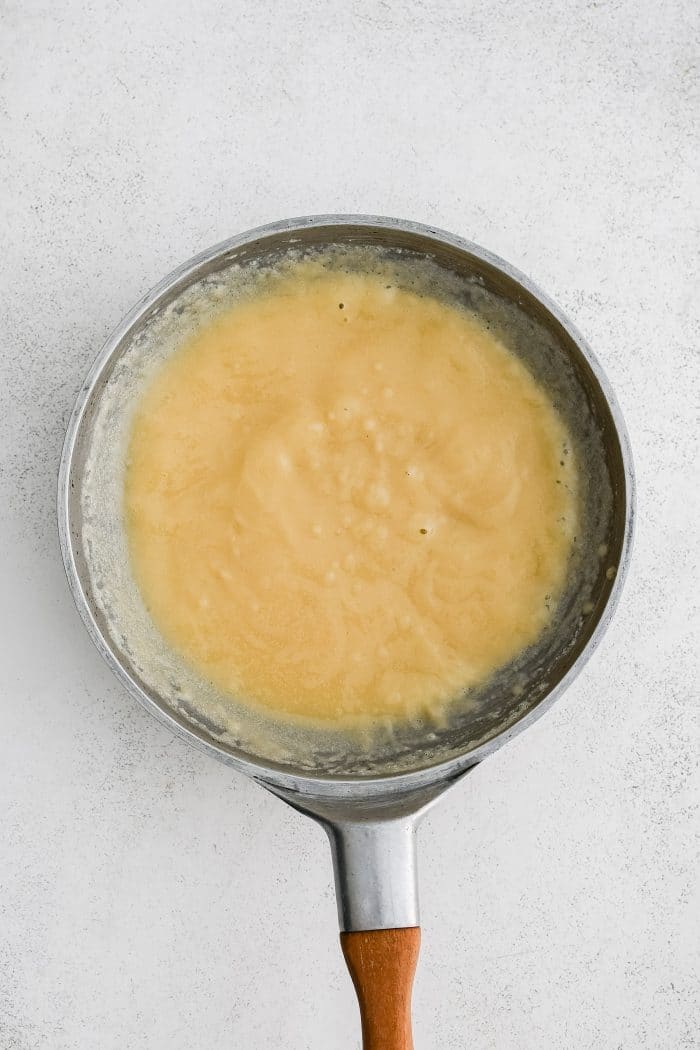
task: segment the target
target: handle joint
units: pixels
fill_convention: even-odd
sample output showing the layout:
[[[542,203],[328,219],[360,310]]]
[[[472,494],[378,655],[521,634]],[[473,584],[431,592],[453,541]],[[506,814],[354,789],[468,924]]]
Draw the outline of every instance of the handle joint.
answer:
[[[416,865],[415,820],[411,816],[398,819],[324,822],[330,841],[333,858],[339,919],[341,931],[360,931],[394,929],[419,926],[419,914]]]

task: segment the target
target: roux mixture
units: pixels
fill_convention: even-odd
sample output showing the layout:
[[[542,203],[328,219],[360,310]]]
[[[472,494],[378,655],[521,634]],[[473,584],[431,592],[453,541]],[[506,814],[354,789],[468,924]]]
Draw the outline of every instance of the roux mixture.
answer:
[[[361,724],[363,719],[442,717],[451,699],[482,681],[538,638],[563,587],[576,519],[576,473],[567,432],[547,397],[525,367],[474,315],[431,297],[389,286],[382,276],[334,271],[309,261],[209,322],[161,366],[140,399],[131,433],[125,487],[125,513],[133,570],[146,607],[167,642],[220,691],[283,716]]]

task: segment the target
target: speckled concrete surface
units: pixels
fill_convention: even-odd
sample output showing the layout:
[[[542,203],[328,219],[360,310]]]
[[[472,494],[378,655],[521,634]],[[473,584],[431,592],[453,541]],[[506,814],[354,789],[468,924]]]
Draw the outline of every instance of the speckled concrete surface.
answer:
[[[71,604],[58,556],[53,493],[63,429],[80,380],[107,332],[138,296],[176,263],[231,233],[277,217],[332,210],[393,214],[435,223],[483,243],[524,269],[558,300],[592,342],[619,394],[630,428],[639,474],[639,525],[633,569],[616,621],[591,665],[550,715],[484,765],[436,811],[421,832],[424,945],[414,998],[417,1049],[677,1050],[700,1046],[698,607],[698,198],[700,20],[694,0],[600,2],[366,2],[254,3],[170,0],[4,2],[0,160],[6,187],[1,261],[0,516],[3,551],[0,776],[0,1049],[5,1050],[188,1050],[230,1047],[342,1050],[360,1046],[355,1001],[338,952],[327,846],[320,832],[258,789],[174,739],[125,696],[93,651]]]

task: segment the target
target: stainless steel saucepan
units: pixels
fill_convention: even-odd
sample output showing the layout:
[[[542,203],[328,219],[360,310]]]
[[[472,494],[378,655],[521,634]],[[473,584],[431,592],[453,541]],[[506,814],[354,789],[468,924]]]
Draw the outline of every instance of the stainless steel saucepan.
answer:
[[[63,559],[75,602],[95,645],[130,693],[174,732],[240,771],[325,827],[332,851],[343,950],[359,996],[365,1050],[407,1050],[411,1047],[410,996],[419,940],[415,831],[422,814],[439,796],[477,764],[544,713],[578,673],[600,639],[616,605],[629,558],[634,504],[633,472],[627,434],[612,391],[587,344],[553,302],[521,274],[489,252],[450,234],[409,222],[365,216],[319,216],[275,223],[233,238],[201,254],[168,276],[130,312],[109,338],[81,388],[68,428],[59,476],[58,518]],[[94,544],[86,541],[85,478],[96,443],[105,440],[104,403],[115,380],[128,366],[130,351],[157,320],[177,307],[190,288],[225,271],[273,262],[291,251],[302,254],[329,247],[378,249],[401,265],[416,259],[426,261],[454,298],[483,315],[539,379],[566,420],[582,478],[581,524],[567,589],[543,638],[456,710],[447,726],[388,735],[374,754],[348,751],[332,758],[324,740],[305,748],[293,737],[271,751],[264,732],[231,738],[214,719],[200,718],[194,705],[154,684],[135,651],[108,616],[91,574]],[[109,527],[122,529],[117,513]]]

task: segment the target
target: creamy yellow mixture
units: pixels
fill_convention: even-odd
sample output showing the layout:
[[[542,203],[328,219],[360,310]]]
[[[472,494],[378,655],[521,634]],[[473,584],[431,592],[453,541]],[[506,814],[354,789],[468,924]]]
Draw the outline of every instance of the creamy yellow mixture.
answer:
[[[167,643],[224,693],[277,714],[353,724],[382,717],[441,716],[450,700],[480,682],[538,638],[563,586],[576,518],[576,469],[563,423],[529,372],[475,317],[443,302],[389,286],[383,277],[340,272],[307,262],[210,322],[162,365],[138,404],[130,441],[125,488],[126,522],[134,572],[145,604]]]

